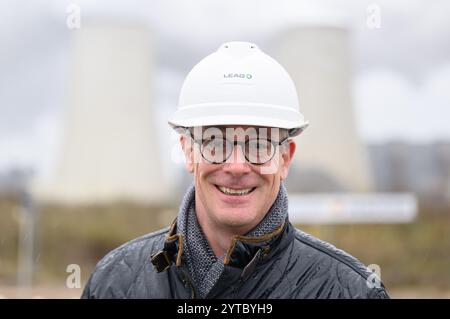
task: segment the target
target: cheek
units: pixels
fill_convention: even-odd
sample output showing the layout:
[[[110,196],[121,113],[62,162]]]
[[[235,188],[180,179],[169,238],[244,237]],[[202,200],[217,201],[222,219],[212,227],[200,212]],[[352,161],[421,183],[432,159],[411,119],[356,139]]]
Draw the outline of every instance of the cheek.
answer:
[[[216,171],[216,168],[212,165],[208,163],[201,162],[199,163],[194,164],[194,171],[195,177],[198,182],[205,183],[209,182],[207,181],[208,177]]]
[[[288,171],[288,167],[287,163],[284,159],[284,158],[280,156],[279,165],[278,175],[279,175],[281,180],[282,180],[286,179]]]
[[[269,164],[259,167],[256,171],[259,176],[267,182],[265,183],[269,182],[271,185],[272,184],[274,180],[279,179],[283,180],[282,179],[286,178],[287,174],[287,168],[284,161],[281,156],[277,160],[276,162],[274,161]]]
[[[276,174],[259,174],[259,178],[261,183],[263,192],[262,194],[263,196],[267,196],[268,192],[270,192],[270,190],[274,185],[277,179],[278,177],[279,179],[279,172],[274,173]]]
[[[284,166],[281,169],[280,175],[280,179],[283,180],[287,178],[288,172],[288,168]]]

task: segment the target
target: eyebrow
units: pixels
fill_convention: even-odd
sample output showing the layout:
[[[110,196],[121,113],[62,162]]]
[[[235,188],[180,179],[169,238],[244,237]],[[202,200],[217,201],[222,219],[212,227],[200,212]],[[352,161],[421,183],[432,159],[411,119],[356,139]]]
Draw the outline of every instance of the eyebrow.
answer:
[[[231,127],[217,126],[205,126],[203,127],[202,128],[202,136],[203,138],[203,134],[207,129],[212,128],[216,128],[220,130],[221,132],[223,137],[226,137],[226,129]],[[283,141],[289,138],[289,134],[287,130],[286,129],[278,128],[280,131],[279,137],[278,141]],[[271,131],[272,127],[255,127],[255,128],[257,132],[257,136],[259,136],[258,130],[262,128],[267,129],[267,138],[272,141],[271,136]],[[188,130],[189,134],[192,138],[194,135],[194,128],[189,128]],[[244,136],[249,137],[248,133]],[[248,128],[244,129],[242,128],[245,132]]]

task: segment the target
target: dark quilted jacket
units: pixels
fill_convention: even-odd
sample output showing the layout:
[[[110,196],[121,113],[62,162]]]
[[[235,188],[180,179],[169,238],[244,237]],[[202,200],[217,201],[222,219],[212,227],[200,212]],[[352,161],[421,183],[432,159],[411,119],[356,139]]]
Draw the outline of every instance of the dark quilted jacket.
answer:
[[[377,285],[372,279],[374,275],[356,259],[331,245],[294,228],[287,220],[279,229],[263,238],[236,237],[226,258],[224,272],[206,298],[389,298],[382,284]],[[112,251],[99,262],[85,287],[82,298],[196,298],[197,293],[183,261],[183,237],[176,233],[176,220],[171,227],[138,238]]]

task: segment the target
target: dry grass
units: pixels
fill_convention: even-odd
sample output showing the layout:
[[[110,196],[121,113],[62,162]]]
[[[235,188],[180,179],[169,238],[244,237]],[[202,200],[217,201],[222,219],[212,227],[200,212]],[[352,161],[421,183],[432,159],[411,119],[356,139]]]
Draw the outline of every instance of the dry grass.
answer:
[[[301,229],[329,242],[353,255],[366,264],[380,264],[382,281],[399,296],[414,295],[414,291],[434,291],[438,297],[441,290],[444,296],[450,291],[450,212],[446,210],[441,212],[423,213],[431,208],[421,207],[419,220],[411,224],[397,225],[357,225],[311,226],[296,225]],[[168,225],[175,215],[175,209],[145,207],[124,203],[117,203],[109,206],[71,207],[44,206],[40,208],[39,230],[37,246],[35,282],[39,285],[51,285],[64,286],[67,277],[66,268],[68,264],[79,264],[82,270],[82,282],[84,283],[98,260],[112,249],[134,238]],[[17,207],[12,200],[2,200],[0,206],[0,286],[14,286],[16,281],[18,229],[19,224]]]

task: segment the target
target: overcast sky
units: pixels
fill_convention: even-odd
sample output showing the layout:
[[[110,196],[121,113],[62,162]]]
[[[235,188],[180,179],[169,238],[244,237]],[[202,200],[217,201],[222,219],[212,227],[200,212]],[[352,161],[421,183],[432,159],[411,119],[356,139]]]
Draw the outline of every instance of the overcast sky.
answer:
[[[80,4],[82,28],[83,21],[116,18],[141,23],[154,30],[158,47],[158,83],[156,88],[161,130],[167,130],[164,119],[173,109],[182,80],[194,63],[213,51],[223,42],[234,40],[250,40],[263,48],[276,31],[307,17],[340,17],[340,21],[346,21],[351,31],[353,67],[353,95],[358,131],[362,139],[369,143],[403,140],[422,143],[450,139],[450,2],[442,0],[388,1],[266,1],[262,0],[232,1],[197,0],[193,1],[156,0],[148,1],[34,1],[0,0],[0,172],[17,165],[34,167],[40,172],[52,166],[62,130],[62,114],[65,103],[70,56],[70,40],[74,31],[66,27],[67,6],[72,3]],[[380,10],[380,29],[367,27],[370,4],[376,4]]]

